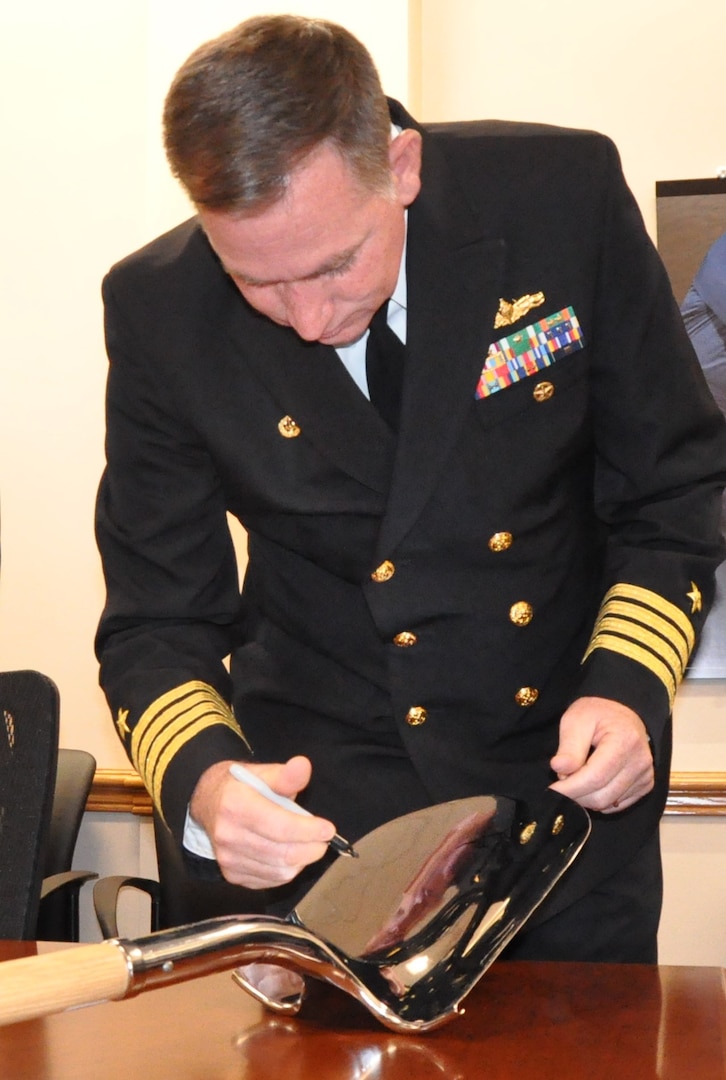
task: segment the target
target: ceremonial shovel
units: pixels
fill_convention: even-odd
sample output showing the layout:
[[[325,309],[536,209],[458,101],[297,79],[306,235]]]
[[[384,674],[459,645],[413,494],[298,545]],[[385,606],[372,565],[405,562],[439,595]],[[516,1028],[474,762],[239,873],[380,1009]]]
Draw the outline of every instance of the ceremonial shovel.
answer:
[[[534,804],[497,796],[472,797],[432,806],[386,823],[355,843],[358,859],[338,858],[286,919],[252,915],[217,918],[133,939],[117,939],[0,964],[0,1024],[33,1018],[79,1006],[127,997],[146,990],[233,967],[237,981],[275,1012],[296,1013],[302,1002],[305,975],[332,983],[364,1004],[383,1025],[400,1032],[430,1031],[461,1011],[459,1004],[556,883],[585,843],[591,827],[587,812],[567,798],[549,790]]]

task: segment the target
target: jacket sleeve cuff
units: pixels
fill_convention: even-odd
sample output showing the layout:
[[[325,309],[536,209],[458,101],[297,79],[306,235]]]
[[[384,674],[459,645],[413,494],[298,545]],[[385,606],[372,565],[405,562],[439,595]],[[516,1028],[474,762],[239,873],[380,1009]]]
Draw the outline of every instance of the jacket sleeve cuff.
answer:
[[[615,700],[633,709],[645,723],[657,756],[664,727],[672,711],[674,699],[695,643],[695,630],[692,622],[682,609],[652,590],[626,583],[619,583],[611,588],[605,597],[583,660],[583,675],[578,691],[580,696],[597,696]]]
[[[183,834],[186,811],[198,779],[207,768],[221,760],[250,760],[252,752],[227,703],[214,688],[203,682],[192,681],[170,690],[155,700],[144,712],[133,729],[130,740],[131,759],[163,820],[180,841]]]

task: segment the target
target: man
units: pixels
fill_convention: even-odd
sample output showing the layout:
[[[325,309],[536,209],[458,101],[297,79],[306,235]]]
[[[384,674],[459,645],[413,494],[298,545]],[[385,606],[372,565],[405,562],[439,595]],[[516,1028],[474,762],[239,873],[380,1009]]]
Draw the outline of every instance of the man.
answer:
[[[342,27],[282,15],[253,19],[197,51],[179,71],[166,101],[165,130],[168,160],[198,209],[198,216],[115,267],[105,283],[109,356],[107,467],[98,499],[98,532],[109,596],[97,639],[103,681],[121,737],[166,821],[193,858],[212,853],[227,880],[260,890],[281,909],[313,881],[335,828],[351,841],[387,819],[434,802],[488,792],[529,798],[550,785],[595,812],[593,835],[573,868],[514,947],[515,956],[653,961],[661,893],[657,828],[668,785],[671,703],[711,599],[713,570],[719,560],[718,505],[726,462],[724,425],[703,383],[667,283],[607,139],[593,133],[499,123],[418,126],[395,102],[388,108],[369,55]],[[379,309],[404,348],[402,389],[386,397],[398,359],[389,354],[382,392],[366,368],[367,329]],[[252,767],[280,794],[296,797],[314,816],[305,818],[273,805],[229,774],[230,763],[255,756]],[[248,529],[249,561],[240,601],[227,512]]]

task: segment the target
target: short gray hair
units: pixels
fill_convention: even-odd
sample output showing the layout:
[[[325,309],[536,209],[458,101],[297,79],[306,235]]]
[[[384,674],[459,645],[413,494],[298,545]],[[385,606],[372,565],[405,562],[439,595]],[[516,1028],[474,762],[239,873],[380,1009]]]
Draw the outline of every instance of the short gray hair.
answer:
[[[367,50],[349,31],[331,22],[288,15],[254,17],[194,51],[175,76],[166,99],[164,111],[164,143],[171,169],[197,207],[236,213],[257,212],[276,202],[283,195],[290,173],[313,150],[325,142],[339,150],[364,188],[389,191],[391,179],[388,152],[391,128],[387,102],[373,61]]]

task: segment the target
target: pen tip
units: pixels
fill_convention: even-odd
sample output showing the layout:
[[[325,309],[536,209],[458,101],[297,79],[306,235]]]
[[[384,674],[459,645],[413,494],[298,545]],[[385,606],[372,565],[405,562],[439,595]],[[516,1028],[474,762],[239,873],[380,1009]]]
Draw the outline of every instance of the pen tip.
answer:
[[[358,858],[358,852],[354,849],[353,845],[342,837],[336,834],[330,842],[329,842],[331,846],[338,854],[353,858]]]

